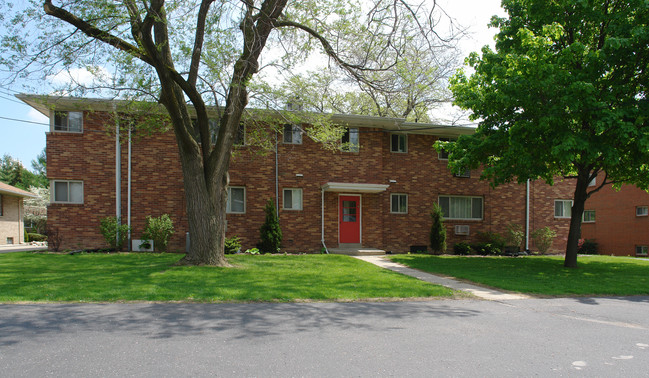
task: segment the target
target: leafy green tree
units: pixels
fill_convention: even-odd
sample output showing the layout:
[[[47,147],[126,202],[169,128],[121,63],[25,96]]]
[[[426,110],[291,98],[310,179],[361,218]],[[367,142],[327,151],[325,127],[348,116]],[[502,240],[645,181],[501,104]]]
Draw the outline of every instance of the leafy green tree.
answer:
[[[28,190],[32,186],[39,186],[35,175],[24,167],[20,161],[13,158],[6,153],[0,161],[0,181],[24,190]]]
[[[280,250],[282,239],[282,234],[276,210],[275,205],[272,199],[269,199],[264,208],[265,214],[265,221],[260,228],[260,241],[257,245],[257,248],[263,253],[278,253]]]
[[[373,86],[371,72],[382,72],[400,61],[413,33],[418,32],[434,46],[433,37],[440,34],[430,28],[435,25],[419,20],[438,19],[443,13],[428,6],[424,1],[356,0],[204,0],[200,1],[156,0],[110,2],[83,0],[68,2],[45,1],[28,4],[0,3],[0,10],[4,16],[4,35],[0,44],[0,64],[15,73],[15,77],[35,76],[45,80],[58,73],[70,75],[80,70],[93,75],[93,81],[68,80],[70,84],[61,90],[80,96],[88,91],[162,105],[163,113],[176,137],[183,175],[191,246],[182,263],[228,266],[224,253],[226,201],[229,163],[238,128],[250,99],[266,104],[262,83],[254,79],[275,78],[294,68],[308,57],[320,55],[345,70],[354,81]],[[327,137],[314,139],[332,142],[343,133],[342,128],[328,128],[326,122],[318,122],[315,130],[333,130],[318,135]],[[215,139],[210,133],[210,118],[218,118],[218,129]],[[260,112],[249,112],[246,124],[251,125]],[[276,118],[289,117],[291,112],[275,113]],[[151,113],[150,107],[139,114]]]
[[[480,122],[477,131],[473,136],[464,136],[452,145],[437,144],[450,151],[449,166],[456,172],[469,168],[484,167],[482,178],[489,180],[495,185],[516,180],[521,183],[528,179],[542,179],[551,185],[557,177],[576,179],[564,266],[576,268],[578,243],[585,200],[608,183],[630,183],[646,189],[649,184],[649,100],[646,95],[649,84],[649,3],[643,0],[576,1],[570,0],[503,0],[503,7],[509,14],[508,18],[492,18],[491,25],[500,28],[496,41],[496,52],[485,46],[481,55],[474,53],[465,61],[475,72],[469,76],[459,72],[451,81],[456,104],[473,112],[472,117]]]
[[[444,221],[442,208],[436,203],[434,203],[431,212],[432,223],[429,238],[430,240],[431,250],[435,253],[441,254],[446,252],[447,247],[446,242],[446,229],[444,225]]]
[[[46,168],[47,162],[46,156],[46,152],[45,147],[40,154],[35,159],[31,161],[32,169],[33,167],[34,177],[35,183],[37,187],[45,188],[49,187],[49,182],[47,178]]]

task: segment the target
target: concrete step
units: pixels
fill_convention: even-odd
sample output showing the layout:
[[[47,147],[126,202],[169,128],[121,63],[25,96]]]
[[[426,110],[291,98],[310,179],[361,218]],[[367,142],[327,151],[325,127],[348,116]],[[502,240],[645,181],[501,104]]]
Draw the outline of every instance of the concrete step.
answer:
[[[384,255],[387,253],[383,250],[374,248],[364,247],[357,247],[353,248],[347,247],[341,248],[329,248],[329,253],[336,254],[341,254],[351,256],[365,256]]]

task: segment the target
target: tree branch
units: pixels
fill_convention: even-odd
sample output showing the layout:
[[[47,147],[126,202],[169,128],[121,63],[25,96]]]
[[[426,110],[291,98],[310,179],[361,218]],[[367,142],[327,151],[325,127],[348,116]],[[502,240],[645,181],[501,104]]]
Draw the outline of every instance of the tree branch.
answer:
[[[145,54],[138,48],[120,38],[98,28],[79,18],[67,11],[59,7],[54,6],[50,0],[45,0],[44,5],[44,9],[45,13],[68,23],[80,30],[90,37],[111,45],[120,50],[128,53],[149,64],[154,65],[151,57]]]

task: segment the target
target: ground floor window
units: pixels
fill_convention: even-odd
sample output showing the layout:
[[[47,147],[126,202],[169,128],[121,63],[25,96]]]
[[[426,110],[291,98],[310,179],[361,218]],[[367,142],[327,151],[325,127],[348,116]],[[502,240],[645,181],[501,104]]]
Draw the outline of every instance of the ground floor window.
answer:
[[[595,221],[595,210],[584,210],[583,217],[583,222],[588,223],[596,222]]]
[[[649,214],[649,207],[647,206],[637,206],[636,209],[636,216],[648,216]]]
[[[391,194],[391,213],[403,214],[407,213],[408,202],[408,198],[407,194]]]
[[[283,189],[283,209],[288,210],[302,210],[302,189]]]
[[[570,218],[571,216],[572,200],[555,200],[555,218]]]
[[[0,195],[0,216],[3,216],[3,197],[4,196]]]
[[[245,187],[228,187],[227,213],[245,213]]]
[[[483,197],[463,196],[439,196],[439,204],[442,209],[445,218],[449,219],[470,220],[483,220]]]
[[[57,180],[53,180],[50,187],[52,188],[52,202],[57,203],[74,203],[79,204],[83,203],[83,182],[81,181]]]

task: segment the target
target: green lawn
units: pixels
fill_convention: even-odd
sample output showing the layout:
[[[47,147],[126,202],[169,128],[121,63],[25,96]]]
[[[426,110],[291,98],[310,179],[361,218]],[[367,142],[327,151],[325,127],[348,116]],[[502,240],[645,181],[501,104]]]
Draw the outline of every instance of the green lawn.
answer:
[[[172,266],[183,256],[171,254],[91,254],[69,255],[38,253],[9,253],[0,255],[0,302],[65,301],[192,301],[204,302],[233,301],[298,301],[302,300],[335,301],[374,299],[434,297],[449,297],[454,295],[453,291],[379,268],[371,264],[345,256],[335,255],[264,255],[260,256],[238,255],[227,257],[233,268]]]
[[[389,257],[394,261],[422,271],[446,275],[493,287],[522,293],[557,296],[572,295],[649,295],[649,261],[624,257],[596,256],[579,256],[578,261],[579,269],[568,269],[563,267],[563,257],[471,257],[416,255],[396,255]]]

